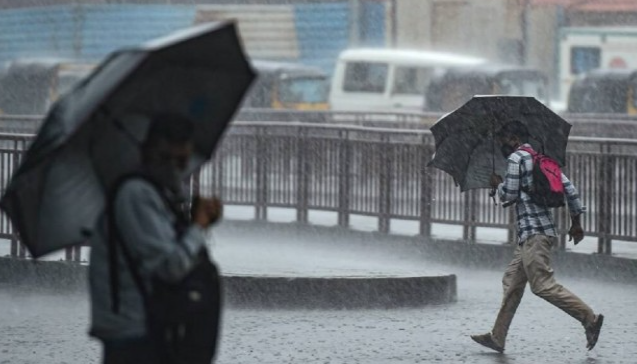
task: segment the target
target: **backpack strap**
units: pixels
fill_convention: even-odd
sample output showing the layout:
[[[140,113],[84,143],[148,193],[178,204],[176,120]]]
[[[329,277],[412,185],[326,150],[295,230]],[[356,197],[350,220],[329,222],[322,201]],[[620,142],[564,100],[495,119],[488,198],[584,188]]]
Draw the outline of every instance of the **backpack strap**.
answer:
[[[530,148],[524,147],[522,146],[517,149],[530,153],[534,160],[539,154],[539,153]]]
[[[517,149],[527,152],[531,155],[534,166],[536,162],[540,155],[540,153],[539,153],[534,150],[530,148],[521,146]],[[530,186],[522,186],[522,181],[520,181],[520,190],[523,191],[528,194],[530,192],[531,188]],[[522,164],[519,165],[522,166]]]

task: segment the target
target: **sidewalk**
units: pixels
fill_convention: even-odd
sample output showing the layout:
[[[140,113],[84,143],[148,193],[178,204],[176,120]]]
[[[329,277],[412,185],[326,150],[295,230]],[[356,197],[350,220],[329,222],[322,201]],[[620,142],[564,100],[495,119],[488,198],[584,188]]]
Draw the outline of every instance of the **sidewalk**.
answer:
[[[355,274],[378,275],[377,267],[382,267],[402,275],[419,271],[436,272],[440,270],[458,274],[458,303],[417,309],[341,311],[337,310],[263,310],[225,308],[221,344],[217,364],[268,364],[297,363],[317,364],[466,363],[484,364],[589,363],[603,364],[634,363],[637,356],[637,317],[634,304],[637,300],[634,284],[619,284],[558,277],[560,282],[577,294],[596,310],[607,315],[598,346],[589,353],[585,347],[584,331],[576,321],[527,291],[512,327],[505,355],[500,355],[484,349],[471,341],[467,335],[485,332],[491,327],[501,299],[501,272],[440,265],[417,254],[411,248],[381,237],[366,240],[363,235],[341,239],[334,233],[327,242],[323,234],[310,226],[305,229],[287,229],[283,226],[237,228],[222,225],[211,234],[213,255],[223,271],[254,273],[256,268],[278,274],[283,272],[320,274],[353,269]],[[0,287],[0,301],[3,305],[0,315],[3,330],[12,334],[0,336],[0,364],[50,363],[82,364],[98,362],[99,346],[87,338],[88,306],[85,292],[64,295],[51,292],[20,292]]]

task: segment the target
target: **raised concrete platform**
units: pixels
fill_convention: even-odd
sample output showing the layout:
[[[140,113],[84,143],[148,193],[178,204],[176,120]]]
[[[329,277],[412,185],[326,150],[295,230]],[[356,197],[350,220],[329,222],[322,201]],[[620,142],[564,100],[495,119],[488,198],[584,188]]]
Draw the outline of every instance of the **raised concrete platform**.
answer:
[[[213,258],[222,272],[226,304],[230,306],[265,308],[349,309],[420,307],[425,305],[449,303],[457,301],[457,280],[455,275],[450,273],[447,267],[424,264],[414,251],[399,245],[393,246],[385,241],[355,238],[347,239],[345,244],[323,230],[311,232],[302,230],[279,231],[280,225],[229,223],[214,230],[210,240],[210,248]],[[0,284],[73,290],[86,289],[86,264],[81,264],[53,261],[40,261],[0,258]]]
[[[281,229],[278,225],[229,223],[214,231],[211,240],[212,253],[224,275],[228,302],[232,305],[275,308],[333,308],[338,309],[416,307],[425,305],[455,302],[457,298],[457,287],[456,276],[450,273],[448,267],[425,264],[412,251],[401,245],[393,245],[371,239],[354,238],[343,241],[323,230]]]
[[[274,308],[347,309],[418,307],[429,304],[442,304],[457,301],[457,283],[455,274],[442,276],[384,277],[377,276],[361,277],[274,277],[226,276],[224,281],[228,303],[235,306]]]

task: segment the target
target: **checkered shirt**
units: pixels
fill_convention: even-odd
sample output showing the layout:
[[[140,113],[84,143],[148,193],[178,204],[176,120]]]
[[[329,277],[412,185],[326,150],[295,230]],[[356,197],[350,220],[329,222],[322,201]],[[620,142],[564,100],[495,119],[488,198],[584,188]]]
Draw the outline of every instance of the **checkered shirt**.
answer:
[[[503,182],[498,187],[498,193],[500,200],[504,203],[516,203],[518,235],[518,244],[522,245],[524,241],[533,235],[540,234],[550,236],[557,236],[551,212],[548,208],[532,203],[530,196],[520,187],[529,187],[532,183],[532,176],[533,162],[531,154],[520,148],[532,148],[530,144],[523,144],[513,153],[509,156],[506,175]],[[567,203],[571,216],[576,216],[585,212],[585,208],[582,204],[577,190],[568,178],[562,173],[561,178],[565,191]]]

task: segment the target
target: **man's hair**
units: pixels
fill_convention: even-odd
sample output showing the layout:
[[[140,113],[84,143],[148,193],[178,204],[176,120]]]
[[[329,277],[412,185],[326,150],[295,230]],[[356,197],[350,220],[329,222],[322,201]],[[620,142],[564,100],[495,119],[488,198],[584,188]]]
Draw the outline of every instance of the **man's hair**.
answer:
[[[505,137],[512,136],[517,137],[523,142],[527,142],[529,138],[529,134],[528,129],[521,121],[517,120],[512,120],[506,124],[495,134],[499,137]]]
[[[155,116],[152,121],[145,139],[143,146],[145,148],[155,144],[161,140],[169,143],[170,144],[182,144],[192,141],[194,134],[194,125],[193,121],[186,117],[178,114],[171,114],[167,113]]]

